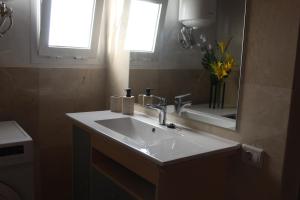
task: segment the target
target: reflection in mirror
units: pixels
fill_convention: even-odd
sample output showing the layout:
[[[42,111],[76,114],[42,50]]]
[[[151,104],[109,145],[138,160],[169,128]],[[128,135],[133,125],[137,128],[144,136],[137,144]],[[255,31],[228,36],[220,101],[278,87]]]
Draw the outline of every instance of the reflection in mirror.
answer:
[[[134,96],[140,96],[139,103],[143,104],[143,96],[146,88],[151,88],[154,95],[166,98],[170,106],[169,112],[179,116],[230,129],[236,129],[237,120],[238,101],[242,63],[246,4],[246,0],[161,0],[161,4],[160,21],[157,29],[158,31],[153,52],[146,51],[142,52],[130,51],[130,64],[129,85],[133,90]]]
[[[153,52],[155,47],[158,28],[160,16],[161,8],[161,3],[154,3],[146,1],[132,0],[130,5],[126,39],[125,47],[127,50],[141,52]]]

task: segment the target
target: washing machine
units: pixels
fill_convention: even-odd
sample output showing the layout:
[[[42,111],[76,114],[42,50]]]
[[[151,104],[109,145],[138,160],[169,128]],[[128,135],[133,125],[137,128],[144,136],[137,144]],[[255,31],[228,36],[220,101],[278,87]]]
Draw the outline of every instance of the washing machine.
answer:
[[[34,200],[34,183],[33,160],[33,145],[32,138],[14,121],[7,121],[5,122],[0,122],[0,200]]]

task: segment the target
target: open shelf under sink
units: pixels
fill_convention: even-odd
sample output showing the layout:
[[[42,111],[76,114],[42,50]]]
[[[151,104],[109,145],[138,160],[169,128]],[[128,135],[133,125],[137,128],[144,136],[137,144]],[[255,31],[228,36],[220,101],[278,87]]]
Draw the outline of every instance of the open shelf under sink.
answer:
[[[134,173],[116,162],[106,156],[93,148],[92,153],[92,164],[100,173],[104,175],[112,181],[117,185],[126,191],[136,199],[141,200],[155,200],[155,186]]]

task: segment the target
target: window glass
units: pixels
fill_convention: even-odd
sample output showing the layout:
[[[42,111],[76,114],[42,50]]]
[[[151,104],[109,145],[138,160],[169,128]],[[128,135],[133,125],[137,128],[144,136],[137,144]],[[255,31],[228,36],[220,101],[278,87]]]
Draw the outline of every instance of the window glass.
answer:
[[[142,52],[154,52],[156,40],[158,28],[161,9],[161,4],[144,1],[136,0],[131,1],[130,9],[126,40],[125,47],[128,50]]]
[[[60,47],[90,49],[92,36],[94,12],[95,8],[95,0],[52,0],[51,3],[50,24],[48,46],[51,47]]]

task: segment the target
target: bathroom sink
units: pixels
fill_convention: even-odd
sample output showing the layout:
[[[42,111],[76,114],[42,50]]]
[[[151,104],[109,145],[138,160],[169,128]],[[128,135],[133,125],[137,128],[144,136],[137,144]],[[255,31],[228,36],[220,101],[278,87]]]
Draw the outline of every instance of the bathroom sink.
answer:
[[[125,117],[127,118],[120,118],[96,121],[96,124],[97,123],[111,130],[130,138],[137,142],[141,144],[150,145],[152,145],[164,139],[167,139],[171,137],[165,134],[166,130],[163,129],[143,122],[139,120],[137,120],[133,118]]]
[[[123,118],[119,118],[104,120],[99,120],[95,122],[117,133],[129,138],[133,140],[136,144],[137,149],[142,152],[153,157],[158,155],[166,160],[176,157],[185,156],[186,152],[197,154],[202,145],[192,143],[183,137],[175,134],[174,130],[165,128],[161,128],[130,117]],[[129,141],[125,139],[126,142],[129,143]]]
[[[150,159],[159,165],[164,165],[169,163],[178,162],[183,159],[185,160],[193,158],[196,156],[202,156],[213,153],[230,151],[240,148],[238,143],[203,132],[195,132],[179,125],[176,129],[170,129],[159,124],[157,118],[152,118],[143,114],[136,112],[134,116],[128,116],[108,111],[98,111],[100,112],[76,113],[67,114],[71,119],[94,132],[94,139],[102,136],[115,142],[119,145],[125,146],[132,149],[141,155],[148,159]]]

